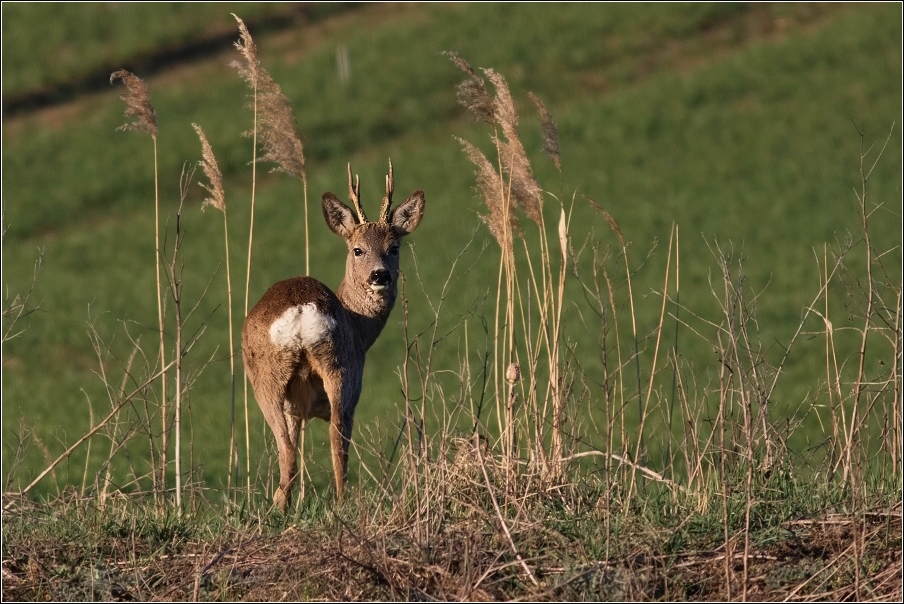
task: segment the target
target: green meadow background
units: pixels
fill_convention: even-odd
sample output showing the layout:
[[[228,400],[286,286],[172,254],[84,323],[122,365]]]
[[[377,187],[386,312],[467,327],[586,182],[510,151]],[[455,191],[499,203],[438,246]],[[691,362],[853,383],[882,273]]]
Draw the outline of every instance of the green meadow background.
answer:
[[[600,324],[580,285],[593,279],[592,250],[618,258],[618,240],[583,196],[591,197],[616,218],[626,239],[637,315],[638,348],[650,367],[672,224],[679,228],[680,312],[671,305],[664,332],[700,391],[716,383],[715,337],[722,281],[713,249],[727,250],[756,304],[760,340],[770,361],[778,363],[820,286],[823,259],[863,236],[858,217],[861,146],[889,144],[868,180],[872,234],[890,276],[901,272],[901,8],[899,4],[385,4],[291,6],[276,4],[3,4],[3,306],[32,287],[36,258],[44,257],[28,303],[35,310],[17,323],[2,349],[3,488],[19,490],[109,411],[114,388],[134,389],[158,360],[154,265],[154,163],[150,136],[116,130],[124,121],[120,87],[104,83],[114,69],[129,68],[146,81],[157,116],[161,212],[168,255],[172,250],[181,171],[201,159],[193,122],[204,127],[225,178],[237,331],[240,326],[251,182],[248,89],[229,63],[237,58],[235,13],[246,20],[265,67],[292,101],[306,152],[311,222],[311,273],[333,288],[341,282],[346,246],[323,226],[318,199],[328,189],[345,198],[347,162],[361,178],[364,205],[375,209],[389,157],[395,165],[397,199],[418,188],[426,190],[427,215],[403,251],[409,335],[430,330],[442,298],[434,368],[442,372],[443,395],[431,398],[433,429],[446,418],[466,433],[477,403],[459,390],[462,362],[470,364],[472,389],[479,393],[494,311],[499,249],[479,217],[486,209],[474,187],[474,172],[456,136],[492,152],[489,133],[456,102],[456,86],[465,76],[441,52],[453,50],[476,67],[491,67],[507,78],[521,114],[521,135],[547,197],[547,224],[557,224],[560,199],[572,216],[569,236],[579,255],[567,289],[566,334],[573,393],[569,417],[587,448],[595,445],[600,376]],[[199,337],[184,360],[191,377],[185,433],[192,447],[185,454],[210,490],[225,487],[231,418],[222,215],[200,207],[206,191],[193,182],[182,210],[184,305],[194,307],[184,332]],[[304,272],[303,194],[300,182],[265,169],[258,172],[251,296],[253,304],[272,282]],[[771,421],[790,425],[788,446],[805,469],[825,438],[825,343],[814,315],[785,363],[772,403]],[[369,356],[354,438],[366,463],[388,463],[405,414],[399,374],[406,351],[400,304]],[[49,496],[68,485],[91,483],[111,449],[100,436],[77,451],[34,491]],[[855,300],[837,285],[829,294],[839,349],[856,351]],[[529,90],[545,102],[558,126],[562,175],[545,159]],[[270,468],[270,433],[253,401],[250,418],[254,483],[261,486]],[[147,473],[147,437],[137,433],[113,460],[123,489],[147,488],[126,483],[131,468]],[[325,423],[315,422],[308,434],[314,484],[327,485],[329,474]],[[628,303],[623,260],[609,263],[619,305]],[[657,448],[663,424],[647,427],[651,467],[663,469]],[[658,405],[668,405],[672,375],[665,370],[656,383]],[[35,108],[14,101],[43,92],[54,102]],[[336,57],[347,52],[350,78],[341,79]],[[632,332],[627,312],[618,317],[622,339]],[[525,221],[526,238],[536,240],[536,228]],[[135,340],[145,351],[128,362]],[[493,425],[486,403],[479,420]],[[875,358],[866,375],[881,371]],[[864,257],[862,244],[848,258]]]

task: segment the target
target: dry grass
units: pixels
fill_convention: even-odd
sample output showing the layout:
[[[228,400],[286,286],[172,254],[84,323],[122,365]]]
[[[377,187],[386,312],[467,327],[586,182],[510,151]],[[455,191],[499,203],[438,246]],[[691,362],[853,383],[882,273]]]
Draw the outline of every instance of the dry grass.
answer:
[[[410,500],[395,503],[366,499],[354,510],[312,510],[293,521],[265,516],[248,517],[244,521],[155,519],[135,501],[115,501],[101,514],[92,501],[66,496],[48,504],[8,498],[2,569],[4,600],[310,600],[598,600],[603,601],[722,600],[728,587],[720,569],[728,559],[732,593],[745,591],[749,600],[838,601],[856,600],[901,601],[901,508],[876,508],[857,522],[846,514],[826,513],[810,519],[786,521],[776,528],[787,535],[779,541],[756,543],[745,552],[701,539],[674,552],[669,544],[675,530],[637,521],[622,527],[614,554],[603,560],[594,551],[590,538],[606,513],[592,494],[570,485],[519,491],[517,500],[507,498],[506,520],[522,554],[520,560],[511,552],[496,515],[486,504],[486,496],[507,497],[501,484],[487,486],[480,472],[453,462],[435,470],[451,483],[437,486],[438,497],[433,505],[437,519],[427,538],[414,524]],[[743,538],[740,530],[732,535],[733,543]]]

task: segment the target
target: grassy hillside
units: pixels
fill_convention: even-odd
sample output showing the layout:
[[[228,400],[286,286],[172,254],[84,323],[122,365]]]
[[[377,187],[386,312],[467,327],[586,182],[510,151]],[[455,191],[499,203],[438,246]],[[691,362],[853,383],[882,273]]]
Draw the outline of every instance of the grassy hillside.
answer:
[[[592,197],[616,218],[627,241],[636,316],[633,328],[627,310],[616,318],[624,338],[634,330],[644,368],[633,390],[650,380],[671,224],[680,232],[680,305],[669,313],[666,337],[702,389],[715,378],[712,323],[719,324],[717,247],[727,251],[733,271],[743,261],[744,283],[755,296],[760,341],[770,362],[777,365],[821,283],[824,243],[832,250],[861,239],[854,189],[859,190],[860,130],[867,146],[892,138],[869,180],[869,198],[877,204],[871,235],[889,250],[900,244],[900,138],[901,87],[900,8],[895,5],[837,6],[708,5],[371,5],[270,30],[256,37],[262,61],[292,101],[305,145],[312,217],[312,273],[333,287],[340,281],[345,249],[322,225],[318,208],[320,191],[343,193],[346,162],[360,174],[366,203],[376,204],[388,156],[395,162],[397,191],[426,190],[428,216],[404,253],[410,334],[421,333],[435,321],[426,298],[436,303],[449,276],[455,285],[445,295],[439,334],[467,319],[467,334],[460,328],[437,345],[433,365],[451,376],[431,411],[430,427],[444,423],[463,357],[478,367],[492,343],[483,326],[493,321],[499,250],[477,217],[483,205],[474,192],[473,169],[454,137],[469,139],[490,155],[490,136],[456,104],[455,86],[464,77],[441,52],[452,49],[476,66],[492,67],[507,78],[522,116],[521,130],[539,183],[573,211],[569,236],[581,254],[575,267],[585,284],[593,280],[591,245],[612,255],[614,294],[621,310],[630,303],[617,239],[581,195]],[[11,489],[21,488],[110,409],[110,396],[98,374],[105,371],[112,387],[139,384],[155,362],[155,333],[152,146],[148,136],[114,131],[124,121],[118,87],[3,120],[4,286],[10,297],[30,288],[35,258],[43,252],[43,265],[29,302],[39,309],[22,319],[3,348],[3,471]],[[193,121],[204,126],[225,175],[235,284],[243,282],[251,177],[247,88],[228,64],[238,54],[225,43],[221,53],[185,62],[146,78],[157,115],[162,209],[171,250],[181,166],[200,157]],[[4,96],[85,77],[106,65],[109,71],[181,41],[236,27],[229,11],[242,14],[243,5],[181,15],[185,8],[123,5],[118,43],[97,45],[98,34],[80,25],[98,8],[75,6],[45,14],[4,5]],[[192,459],[206,485],[224,487],[230,419],[221,218],[199,209],[204,190],[193,184],[182,214],[185,301],[200,304],[187,323],[186,333],[203,333],[187,358],[194,380],[190,393]],[[303,271],[302,188],[281,173],[259,175],[251,303],[274,281]],[[784,423],[793,454],[814,453],[830,418],[820,413],[826,385],[824,342],[802,338],[785,361],[773,400],[772,421]],[[370,356],[357,424],[365,457],[390,456],[405,413],[397,372],[405,355],[399,308]],[[575,403],[576,436],[596,448],[601,327],[578,279],[569,279],[565,330]],[[99,443],[79,450],[34,492],[47,494],[77,483],[100,468],[111,448]],[[559,128],[562,176],[543,158],[528,90],[546,102]],[[36,38],[13,39],[8,31],[32,32],[43,22],[75,48],[87,50],[75,63],[43,59]],[[253,475],[260,484],[268,472],[269,433],[252,405]],[[113,459],[119,478],[147,473],[146,445],[137,437]],[[326,484],[325,426],[314,425],[314,484]],[[669,405],[672,378],[660,356],[654,388],[660,410]],[[664,436],[646,441],[656,469],[664,469]],[[848,292],[838,287],[826,300],[837,313],[848,313]],[[899,246],[883,259],[889,276],[901,273]],[[339,49],[349,57],[350,79],[342,82],[336,69]],[[838,345],[856,349],[857,334],[838,330]],[[469,426],[471,412],[453,408],[451,423]],[[546,205],[547,225],[557,224],[558,206],[551,196]],[[146,352],[130,361],[131,341],[140,338]],[[27,43],[37,49],[30,59],[11,52]],[[853,265],[862,260],[862,245],[848,256]],[[630,430],[638,413],[624,412]],[[813,316],[804,331],[821,329]],[[86,330],[99,336],[96,351]]]

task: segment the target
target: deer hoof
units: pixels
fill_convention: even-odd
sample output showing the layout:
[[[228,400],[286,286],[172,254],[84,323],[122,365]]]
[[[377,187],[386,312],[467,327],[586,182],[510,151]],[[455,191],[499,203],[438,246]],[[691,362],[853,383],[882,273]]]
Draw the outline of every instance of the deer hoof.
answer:
[[[278,487],[274,493],[273,498],[273,503],[283,514],[287,511],[290,501],[290,496],[284,492],[282,487]]]

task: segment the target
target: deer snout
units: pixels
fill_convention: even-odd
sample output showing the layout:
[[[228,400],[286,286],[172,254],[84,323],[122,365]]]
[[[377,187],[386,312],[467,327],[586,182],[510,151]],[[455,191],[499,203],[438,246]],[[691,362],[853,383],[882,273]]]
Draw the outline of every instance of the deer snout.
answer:
[[[369,282],[372,288],[382,288],[392,284],[392,275],[387,269],[376,269],[371,272]]]

